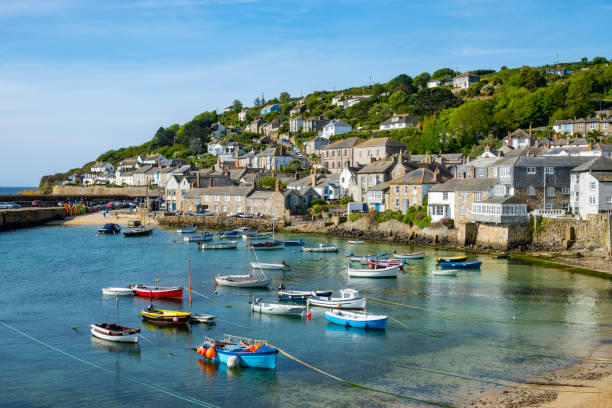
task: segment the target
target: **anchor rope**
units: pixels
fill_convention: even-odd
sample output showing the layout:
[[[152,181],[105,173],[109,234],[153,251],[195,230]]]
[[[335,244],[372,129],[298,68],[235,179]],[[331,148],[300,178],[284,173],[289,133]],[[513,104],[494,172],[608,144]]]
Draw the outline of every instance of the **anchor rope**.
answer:
[[[176,398],[198,406],[209,408],[218,408],[218,406],[209,403],[195,398],[184,396],[174,392],[166,390],[155,385],[149,384],[128,376],[122,375],[99,365],[88,361],[60,349],[54,346],[44,342],[0,320],[0,323],[9,329],[25,337],[50,349],[91,367],[96,368],[110,374],[117,375],[127,380]]]

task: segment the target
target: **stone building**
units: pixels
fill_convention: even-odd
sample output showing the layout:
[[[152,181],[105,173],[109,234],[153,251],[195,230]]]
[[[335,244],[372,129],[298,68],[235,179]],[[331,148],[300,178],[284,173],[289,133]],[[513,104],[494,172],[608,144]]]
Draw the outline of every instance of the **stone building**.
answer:
[[[427,195],[430,188],[443,181],[443,178],[438,170],[432,171],[424,168],[420,168],[410,172],[399,178],[391,180],[387,183],[389,186],[388,194],[386,196],[386,208],[391,210],[398,211],[405,213],[408,208],[412,206],[419,206],[423,204],[424,200]]]
[[[585,218],[589,215],[612,212],[612,159],[601,157],[597,157],[571,170],[570,199],[570,207],[572,212],[580,217]]]
[[[491,195],[490,193],[493,187],[496,183],[496,179],[479,178],[478,178],[460,180],[455,187],[453,218],[456,223],[463,223],[471,221],[472,204],[482,202],[488,199]]]
[[[356,202],[363,202],[368,196],[368,191],[377,185],[395,178],[402,177],[405,173],[405,169],[403,165],[399,164],[400,168],[399,167],[400,172],[396,176],[392,176],[392,172],[398,165],[398,158],[396,155],[385,160],[380,160],[369,164],[358,171],[356,175],[357,181],[357,188],[350,192]]]
[[[322,165],[332,174],[340,174],[345,166],[353,166],[354,160],[354,147],[363,141],[363,139],[355,137],[344,139],[321,147],[319,151]]]
[[[350,165],[366,165],[377,160],[381,160],[399,153],[401,153],[406,150],[406,145],[388,137],[384,137],[382,138],[371,138],[358,144],[359,145],[354,146],[353,160]]]

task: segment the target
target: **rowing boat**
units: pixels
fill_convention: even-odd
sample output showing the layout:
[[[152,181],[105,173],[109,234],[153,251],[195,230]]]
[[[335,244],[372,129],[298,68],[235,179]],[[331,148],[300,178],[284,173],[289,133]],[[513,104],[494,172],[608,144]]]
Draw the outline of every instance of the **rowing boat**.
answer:
[[[109,341],[118,342],[138,343],[140,329],[121,326],[115,324],[101,323],[99,324],[90,324],[90,330],[92,335],[101,339]]]
[[[384,315],[378,315],[359,312],[340,310],[333,310],[325,312],[326,319],[332,323],[347,327],[353,327],[367,329],[385,329],[388,317]]]
[[[401,259],[423,259],[424,257],[424,252],[420,252],[416,253],[404,254],[399,254],[395,253],[393,254],[394,258]]]
[[[385,268],[375,269],[352,269],[349,264],[348,271],[348,276],[358,278],[397,278],[399,266],[390,266]]]

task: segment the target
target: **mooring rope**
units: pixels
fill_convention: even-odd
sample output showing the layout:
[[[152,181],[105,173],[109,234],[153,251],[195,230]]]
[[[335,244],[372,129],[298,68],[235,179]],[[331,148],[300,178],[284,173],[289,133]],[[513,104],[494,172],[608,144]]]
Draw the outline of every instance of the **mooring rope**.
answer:
[[[197,295],[201,296],[209,300],[215,301],[216,300],[212,298],[207,296],[192,289],[190,290]]]
[[[218,406],[209,403],[195,398],[184,396],[174,392],[163,389],[154,385],[145,383],[135,378],[119,374],[116,372],[103,367],[99,365],[85,360],[77,356],[73,355],[58,348],[42,341],[4,322],[0,321],[0,323],[9,329],[27,338],[48,348],[75,360],[92,367],[96,368],[113,375],[118,375],[127,380],[176,398],[180,399],[192,404],[209,408],[217,408]]]
[[[392,392],[379,389],[364,385],[359,384],[343,379],[323,370],[313,366],[301,360],[278,347],[268,343],[268,346],[275,348],[282,354],[291,359],[315,371],[328,377],[345,384],[354,387],[397,397],[435,406],[446,408],[454,408],[453,406],[421,399],[414,397]]]

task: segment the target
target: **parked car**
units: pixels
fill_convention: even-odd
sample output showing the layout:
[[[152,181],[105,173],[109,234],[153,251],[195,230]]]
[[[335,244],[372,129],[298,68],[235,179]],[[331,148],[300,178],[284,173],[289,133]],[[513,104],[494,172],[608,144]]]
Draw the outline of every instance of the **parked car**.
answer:
[[[245,218],[253,218],[253,214],[238,214],[238,217]]]
[[[0,209],[6,209],[19,208],[22,206],[20,205],[15,203],[9,202],[0,202]]]
[[[39,200],[34,200],[31,205],[34,207],[40,207],[44,206],[44,205],[43,201]]]

